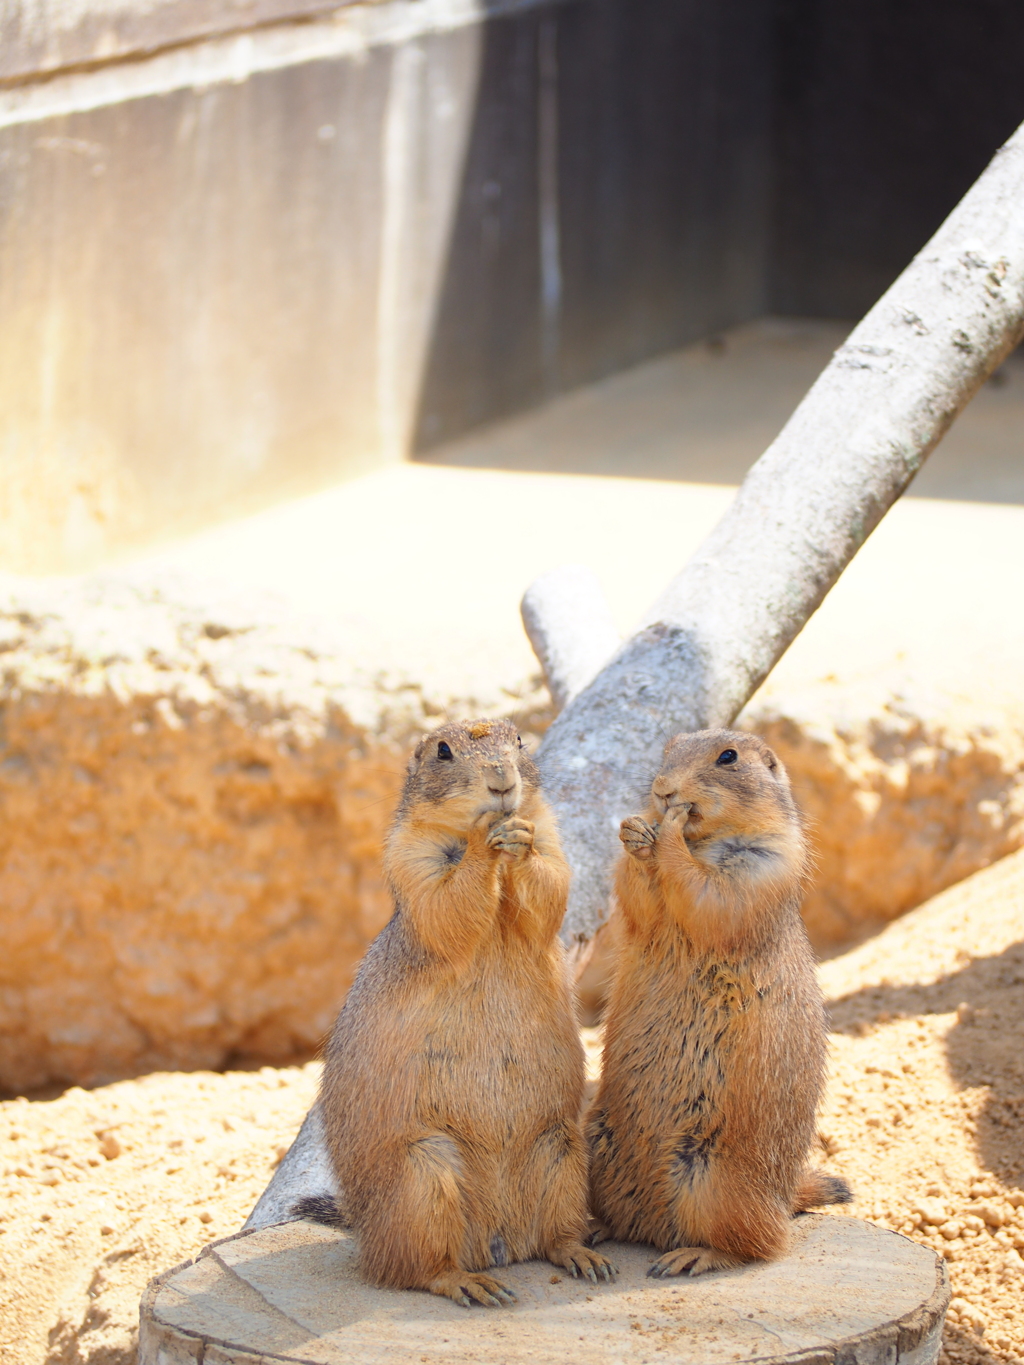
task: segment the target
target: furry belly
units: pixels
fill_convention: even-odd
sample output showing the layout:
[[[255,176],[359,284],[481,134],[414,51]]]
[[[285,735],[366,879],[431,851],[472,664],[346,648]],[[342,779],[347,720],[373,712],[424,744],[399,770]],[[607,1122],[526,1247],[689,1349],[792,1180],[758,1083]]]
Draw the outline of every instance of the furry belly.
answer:
[[[473,1144],[498,1153],[522,1142],[531,1143],[541,1132],[558,1121],[577,1114],[583,1087],[583,1067],[579,1066],[577,1075],[567,1074],[565,1064],[554,1052],[525,1054],[514,1048],[467,1052],[432,1045],[419,1060],[421,1069],[416,1102],[417,1117],[425,1126],[442,1128],[457,1137],[465,1134]]]

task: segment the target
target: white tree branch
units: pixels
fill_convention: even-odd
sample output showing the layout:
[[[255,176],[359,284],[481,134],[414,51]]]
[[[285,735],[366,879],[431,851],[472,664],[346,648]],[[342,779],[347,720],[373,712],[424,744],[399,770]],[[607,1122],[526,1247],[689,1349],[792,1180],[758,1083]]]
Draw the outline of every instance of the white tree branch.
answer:
[[[600,581],[591,570],[581,565],[566,565],[548,571],[535,580],[522,598],[521,611],[524,627],[543,669],[548,688],[556,708],[560,711],[589,683],[620,646],[621,639],[614,625]]]
[[[840,348],[777,438],[750,471],[726,515],[648,614],[640,629],[553,723],[538,757],[574,876],[563,936],[570,945],[589,939],[607,916],[619,821],[640,806],[666,737],[681,731],[728,725],[755,691],[969,399],[1024,335],[1024,125],[1003,147],[947,220]],[[557,676],[578,676],[580,670],[562,657],[553,668]],[[534,614],[544,614],[538,584],[529,593]]]

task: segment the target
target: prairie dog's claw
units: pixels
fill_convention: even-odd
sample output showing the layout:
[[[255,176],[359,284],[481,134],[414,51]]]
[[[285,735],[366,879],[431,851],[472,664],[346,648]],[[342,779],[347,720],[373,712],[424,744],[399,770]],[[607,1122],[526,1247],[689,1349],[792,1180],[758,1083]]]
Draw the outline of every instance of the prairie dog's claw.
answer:
[[[612,1235],[609,1227],[602,1220],[592,1216],[589,1220],[587,1233],[584,1238],[584,1245],[591,1249],[603,1241],[610,1239]]]
[[[619,836],[627,854],[641,861],[650,859],[654,854],[658,831],[656,827],[651,825],[643,817],[635,816],[623,820],[620,826]]]
[[[684,1247],[666,1253],[653,1263],[647,1271],[647,1276],[655,1278],[666,1278],[688,1273],[692,1277],[711,1271],[734,1268],[741,1263],[738,1259],[726,1253],[705,1247]]]
[[[460,1306],[469,1308],[473,1302],[490,1307],[499,1307],[516,1302],[514,1293],[492,1277],[481,1273],[456,1271],[443,1274],[430,1285],[431,1292],[451,1299]]]
[[[568,1269],[573,1278],[585,1278],[596,1285],[599,1277],[609,1282],[617,1272],[616,1267],[603,1255],[579,1244],[548,1253],[548,1259],[554,1263]]]

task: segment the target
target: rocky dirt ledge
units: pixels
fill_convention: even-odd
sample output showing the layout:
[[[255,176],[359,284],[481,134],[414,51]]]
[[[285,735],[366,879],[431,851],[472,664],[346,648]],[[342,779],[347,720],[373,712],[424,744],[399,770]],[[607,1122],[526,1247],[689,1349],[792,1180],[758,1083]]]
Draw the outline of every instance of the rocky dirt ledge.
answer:
[[[0,580],[0,991],[0,1089],[15,1093],[50,1083],[96,1084],[146,1071],[309,1057],[328,1028],[362,952],[390,911],[378,872],[381,843],[411,742],[443,716],[513,713],[528,740],[537,741],[550,717],[546,692],[528,675],[476,696],[459,689],[460,670],[375,668],[386,654],[366,623],[303,620],[265,594],[228,595],[186,578],[110,576],[76,581]],[[1016,697],[979,704],[893,677],[867,685],[830,682],[757,698],[742,720],[766,735],[787,762],[818,848],[818,874],[807,900],[806,919],[819,947],[847,942],[1024,843],[1024,719]]]
[[[440,716],[513,709],[509,696],[430,695],[421,680],[369,668],[367,640],[287,615],[265,596],[224,598],[187,582],[137,583],[110,578],[62,585],[9,580],[0,586],[0,1007],[0,1088],[19,1091],[56,1080],[89,1084],[160,1068],[220,1066],[233,1057],[286,1058],[310,1054],[328,1029],[360,954],[391,912],[380,883],[379,850],[409,744]],[[540,695],[518,703],[520,724],[535,731]]]
[[[829,678],[779,692],[770,681],[741,716],[739,724],[764,736],[787,764],[798,803],[808,823],[817,866],[804,905],[804,919],[818,948],[828,948],[861,937],[1024,844],[1024,705],[1014,676],[1002,687],[985,672],[981,659],[971,691],[940,687],[896,668],[865,678]]]

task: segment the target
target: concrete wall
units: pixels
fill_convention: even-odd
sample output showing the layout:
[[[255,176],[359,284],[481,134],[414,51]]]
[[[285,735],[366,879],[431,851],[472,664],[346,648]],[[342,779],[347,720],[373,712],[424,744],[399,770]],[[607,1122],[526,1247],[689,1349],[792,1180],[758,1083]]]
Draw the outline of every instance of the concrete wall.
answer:
[[[12,90],[0,142],[0,499],[18,510],[3,541],[5,566],[28,571],[86,567],[112,552],[305,490],[402,454],[403,420],[426,339],[476,89],[480,28],[466,23],[400,43],[325,21],[204,44],[133,63]]]
[[[760,55],[770,34],[759,0],[571,0],[563,5],[509,1],[484,9],[469,0],[386,0],[299,23],[277,23],[242,35],[191,42],[202,15],[185,5],[182,43],[151,55],[0,87],[0,499],[7,511],[1,566],[28,572],[84,568],[121,550],[321,485],[687,340],[764,310],[769,85]],[[721,88],[743,92],[723,106]],[[26,31],[10,21],[23,52]]]
[[[577,0],[521,20],[492,23],[485,30],[478,98],[418,410],[414,441],[419,449],[481,423],[765,311],[770,179],[770,14],[758,0]]]
[[[837,6],[806,0],[390,0],[325,7],[313,0],[0,0],[0,567],[30,572],[85,569],[122,552],[421,451],[467,429],[767,310],[853,317],[869,305],[950,208],[1024,112],[1024,8],[1015,0]]]

